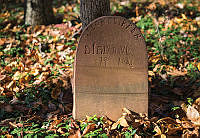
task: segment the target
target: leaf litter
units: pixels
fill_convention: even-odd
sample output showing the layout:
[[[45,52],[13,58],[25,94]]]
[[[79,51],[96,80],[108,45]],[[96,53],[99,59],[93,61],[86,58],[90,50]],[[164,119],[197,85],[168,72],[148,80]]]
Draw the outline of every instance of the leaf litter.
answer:
[[[127,136],[125,137],[157,136],[161,137],[174,136],[192,136],[199,137],[200,114],[199,91],[199,72],[200,68],[199,45],[200,36],[198,29],[200,25],[199,15],[200,12],[199,3],[194,1],[190,3],[186,1],[173,1],[167,2],[163,1],[146,3],[138,2],[134,11],[134,1],[130,2],[120,2],[116,0],[111,0],[112,12],[113,15],[122,15],[137,23],[146,40],[148,49],[149,75],[149,81],[151,90],[150,97],[150,109],[149,118],[143,114],[135,113],[123,107],[122,117],[116,121],[112,121],[107,116],[99,117],[95,116],[91,117],[86,116],[86,120],[75,120],[71,117],[72,103],[72,90],[70,80],[72,76],[74,58],[78,40],[74,35],[79,31],[81,25],[78,19],[79,15],[76,11],[77,7],[77,2],[54,7],[54,12],[63,14],[65,18],[61,24],[45,26],[42,25],[33,27],[23,25],[23,10],[11,9],[3,8],[0,14],[0,56],[1,60],[0,65],[0,107],[1,111],[0,120],[0,134],[7,137],[22,136],[44,136],[85,137],[94,136],[109,137],[113,136],[118,137]],[[193,103],[188,97],[196,99]],[[13,15],[17,12],[17,16]],[[130,14],[135,12],[135,15]]]

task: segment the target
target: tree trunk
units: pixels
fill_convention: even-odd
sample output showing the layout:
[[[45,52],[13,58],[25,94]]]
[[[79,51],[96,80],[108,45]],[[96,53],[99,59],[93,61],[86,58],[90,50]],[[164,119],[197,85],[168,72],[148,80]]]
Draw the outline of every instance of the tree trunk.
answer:
[[[80,0],[80,16],[82,23],[82,29],[83,29],[92,21],[97,18],[102,16],[106,16],[110,15],[110,0]]]
[[[52,5],[52,0],[26,0],[25,3],[26,1],[25,10],[25,15],[24,13],[25,20],[25,24],[34,25],[32,26],[37,25],[47,25],[52,23],[56,20],[55,19],[53,12]]]

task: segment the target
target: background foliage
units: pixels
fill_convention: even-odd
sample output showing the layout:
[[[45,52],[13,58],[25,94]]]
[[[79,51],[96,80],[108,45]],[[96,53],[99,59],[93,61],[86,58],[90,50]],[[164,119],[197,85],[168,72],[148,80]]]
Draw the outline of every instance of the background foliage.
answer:
[[[88,117],[84,120],[73,120],[71,116],[72,104],[71,84],[70,79],[72,75],[75,52],[80,33],[76,34],[79,30],[81,26],[79,15],[79,2],[74,0],[66,1],[58,0],[54,0],[54,13],[61,23],[47,26],[34,26],[24,25],[23,16],[23,1],[7,1],[1,4],[0,19],[0,122],[0,133],[1,137],[14,137],[19,136],[23,137],[44,136],[54,137],[67,136],[73,137],[78,136],[97,136],[101,137],[114,136],[124,136],[128,137],[136,135],[147,136],[157,135],[161,136],[172,135],[190,135],[199,136],[199,106],[200,84],[199,80],[200,60],[200,2],[193,0],[175,0],[168,2],[163,0],[159,1],[125,1],[111,0],[112,15],[124,16],[134,22],[140,29],[145,38],[148,52],[150,98],[150,105],[149,120],[145,115],[135,114],[124,108],[122,117],[116,122],[114,122],[105,117]]]

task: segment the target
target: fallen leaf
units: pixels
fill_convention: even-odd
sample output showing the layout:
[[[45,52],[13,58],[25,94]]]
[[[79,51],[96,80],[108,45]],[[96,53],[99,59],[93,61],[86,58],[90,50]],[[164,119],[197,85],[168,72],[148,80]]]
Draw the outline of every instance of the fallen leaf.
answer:
[[[60,127],[57,131],[62,134],[65,134],[65,130],[64,132],[65,129]]]
[[[13,80],[19,80],[22,76],[22,75],[18,70],[13,76]]]
[[[75,134],[68,135],[70,136],[67,138],[81,138],[81,135],[80,130],[78,130],[75,132]]]
[[[6,78],[6,75],[1,75],[0,73],[0,81],[1,81]]]
[[[9,126],[10,125],[15,128],[18,127],[15,123],[9,122]]]
[[[83,136],[91,131],[94,131],[96,128],[96,124],[89,124],[84,130],[82,136]]]
[[[112,125],[111,130],[112,130],[116,129],[119,124],[119,122],[116,122]]]
[[[167,72],[168,75],[177,76],[183,76],[187,74],[187,71],[184,71],[174,70],[170,72]]]
[[[197,120],[200,116],[199,112],[193,107],[189,105],[187,109],[187,113],[186,114],[189,120],[193,121],[192,122]]]
[[[6,138],[14,138],[12,135],[8,134],[6,134]]]
[[[1,95],[4,91],[4,88],[2,87],[0,87],[0,93]]]
[[[128,127],[129,126],[125,118],[126,117],[121,117],[119,120],[121,126],[126,127]]]
[[[151,76],[155,76],[155,73],[152,71],[148,71],[148,75]]]
[[[118,121],[112,125],[111,130],[116,129],[119,124],[124,127],[128,127],[129,126],[125,118],[125,116],[123,116],[119,119],[118,120]]]
[[[50,129],[56,128],[58,124],[59,124],[63,121],[61,120],[54,120],[51,124],[49,128]]]
[[[160,128],[158,128],[160,127],[156,125],[154,128],[154,131],[157,133],[153,136],[161,136],[162,134],[162,132]]]
[[[183,128],[190,129],[188,128],[193,128],[194,126],[192,122],[188,121],[182,121],[181,124],[183,127]]]
[[[167,133],[168,135],[172,135],[176,133],[177,131],[181,131],[183,129],[182,126],[178,126],[177,128],[174,124],[170,124],[166,127],[168,128]]]
[[[56,87],[52,90],[51,95],[51,96],[53,99],[57,99],[61,92],[61,90],[57,87]]]
[[[8,90],[14,83],[14,81],[11,81],[6,87]]]
[[[20,90],[17,86],[13,88],[14,93],[15,92],[19,92]]]

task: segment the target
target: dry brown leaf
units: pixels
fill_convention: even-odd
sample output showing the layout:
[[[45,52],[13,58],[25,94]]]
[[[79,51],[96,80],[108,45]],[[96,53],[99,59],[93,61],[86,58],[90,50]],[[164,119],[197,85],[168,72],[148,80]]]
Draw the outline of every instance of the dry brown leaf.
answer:
[[[184,128],[188,129],[189,128],[193,128],[194,126],[192,122],[188,121],[182,121],[181,123],[183,127]]]
[[[5,92],[7,93],[2,93],[3,96],[12,97],[13,96],[13,92]]]
[[[54,120],[51,124],[49,128],[51,129],[56,128],[56,126],[62,122],[62,120]]]
[[[0,81],[4,80],[6,77],[6,75],[1,75],[0,73]]]
[[[176,121],[177,120],[175,120],[170,117],[167,117],[163,118],[157,121],[157,123],[161,123],[164,122],[168,124],[177,124]]]
[[[158,121],[158,117],[153,117],[148,121],[153,122],[157,122]]]
[[[12,135],[8,134],[6,134],[6,138],[14,138]]]
[[[84,130],[82,136],[83,136],[91,131],[94,131],[96,129],[96,125],[94,124],[89,124]]]
[[[156,9],[156,4],[155,3],[151,3],[147,8],[147,9],[154,10]]]
[[[0,45],[4,45],[4,44],[6,40],[5,38],[1,38],[0,41]]]
[[[75,132],[75,134],[68,135],[70,136],[67,138],[81,138],[81,135],[80,130],[78,130]]]
[[[142,124],[139,122],[134,122],[132,123],[131,124],[133,128],[137,128]]]
[[[52,90],[51,95],[51,96],[53,99],[57,99],[61,92],[62,91],[58,88],[56,87]]]
[[[6,66],[4,69],[8,72],[12,72],[12,68],[10,66]]]
[[[192,106],[195,107],[195,110],[196,108],[199,113],[200,111],[200,97],[196,99]]]
[[[167,133],[168,135],[172,135],[176,133],[178,131],[182,130],[182,126],[175,127],[173,124],[170,124],[166,127],[168,127]]]
[[[121,110],[127,114],[129,115],[124,117],[130,121],[132,120],[133,122],[135,119],[133,115],[131,113],[127,108],[124,108]],[[128,119],[129,116],[130,119]]]
[[[9,122],[9,125],[15,128],[18,127],[15,123]]]
[[[168,75],[177,76],[183,76],[187,74],[187,71],[184,71],[174,70],[170,72],[167,72]]]

